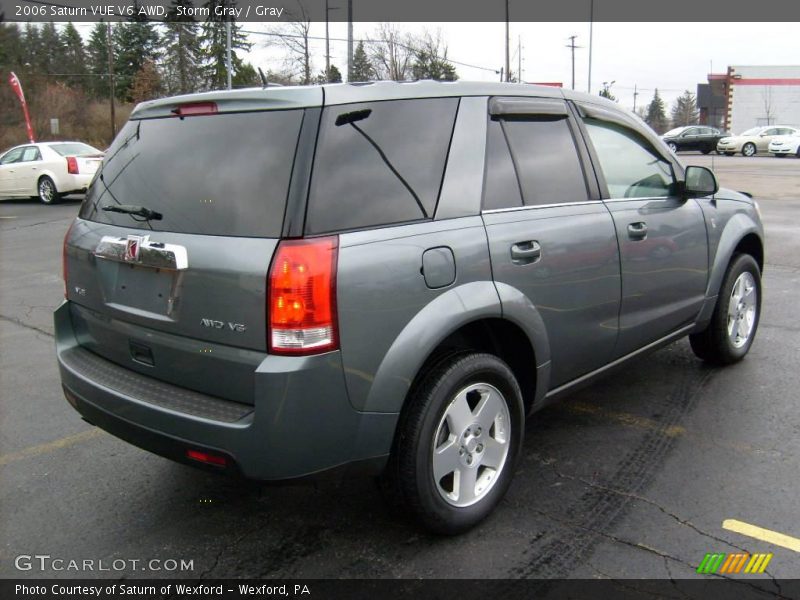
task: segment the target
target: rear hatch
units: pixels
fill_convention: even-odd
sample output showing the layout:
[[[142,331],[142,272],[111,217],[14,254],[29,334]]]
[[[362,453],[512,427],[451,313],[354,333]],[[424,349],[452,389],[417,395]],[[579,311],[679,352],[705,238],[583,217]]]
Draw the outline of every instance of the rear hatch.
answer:
[[[253,372],[266,353],[266,282],[269,265],[282,233],[290,182],[305,109],[226,112],[224,104],[208,102],[168,106],[151,117],[130,120],[109,148],[65,243],[66,291],[79,344],[96,354],[147,376],[234,401],[253,403]]]

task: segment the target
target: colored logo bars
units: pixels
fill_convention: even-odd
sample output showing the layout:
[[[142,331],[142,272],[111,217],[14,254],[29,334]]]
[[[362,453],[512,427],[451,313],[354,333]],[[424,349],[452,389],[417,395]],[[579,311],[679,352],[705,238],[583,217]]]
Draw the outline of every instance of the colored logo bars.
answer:
[[[732,574],[745,573],[749,574],[764,573],[768,565],[773,557],[773,553],[759,553],[750,555],[749,553],[707,553],[700,564],[697,569],[697,573],[706,574]]]

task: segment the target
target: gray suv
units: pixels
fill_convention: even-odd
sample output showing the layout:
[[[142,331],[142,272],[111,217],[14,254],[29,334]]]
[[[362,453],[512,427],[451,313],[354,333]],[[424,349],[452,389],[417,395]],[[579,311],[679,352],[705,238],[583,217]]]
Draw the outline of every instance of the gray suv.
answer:
[[[55,311],[57,353],[66,400],[88,421],[131,443],[183,463],[273,482],[333,472],[377,474],[384,489],[432,531],[462,532],[488,515],[506,493],[519,458],[526,418],[559,397],[635,357],[688,335],[698,357],[722,365],[744,358],[754,340],[760,312],[763,233],[756,203],[741,193],[719,189],[711,171],[684,166],[639,119],[603,99],[547,87],[481,83],[389,83],[239,90],[163,99],[140,104],[113,143],[63,244],[66,301]]]

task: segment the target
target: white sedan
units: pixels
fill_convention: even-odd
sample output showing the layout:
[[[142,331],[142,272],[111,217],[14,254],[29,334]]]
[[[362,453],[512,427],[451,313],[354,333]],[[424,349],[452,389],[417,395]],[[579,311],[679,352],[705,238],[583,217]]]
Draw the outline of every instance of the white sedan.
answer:
[[[768,147],[768,151],[777,157],[782,157],[788,155],[793,155],[800,158],[800,133],[797,134],[780,136],[773,138]]]
[[[47,142],[22,145],[13,148],[0,155],[0,198],[21,197],[38,197],[44,204],[51,204],[58,201],[65,194],[85,192],[103,159],[104,152],[81,142]]]

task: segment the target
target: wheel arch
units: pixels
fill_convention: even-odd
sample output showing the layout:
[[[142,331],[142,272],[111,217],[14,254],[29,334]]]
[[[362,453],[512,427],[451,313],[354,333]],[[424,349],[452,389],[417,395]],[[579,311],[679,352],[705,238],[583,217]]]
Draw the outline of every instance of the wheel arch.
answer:
[[[728,222],[721,236],[711,269],[706,295],[708,297],[715,297],[718,293],[728,266],[736,253],[746,253],[752,255],[759,265],[759,269],[763,272],[765,262],[763,234],[763,229],[750,215],[740,212],[732,217]]]
[[[544,394],[543,387],[547,383],[537,376],[537,371],[550,372],[538,368],[544,361],[549,367],[549,351],[546,340],[540,339],[544,326],[534,307],[530,306],[534,313],[515,318],[520,309],[514,306],[507,315],[505,302],[501,305],[499,290],[492,281],[468,283],[442,294],[429,304],[410,321],[391,346],[376,373],[364,406],[358,410],[384,412],[400,412],[414,388],[429,369],[452,354],[465,351],[487,352],[497,355],[507,363],[517,378],[523,392],[526,408],[530,408]]]

